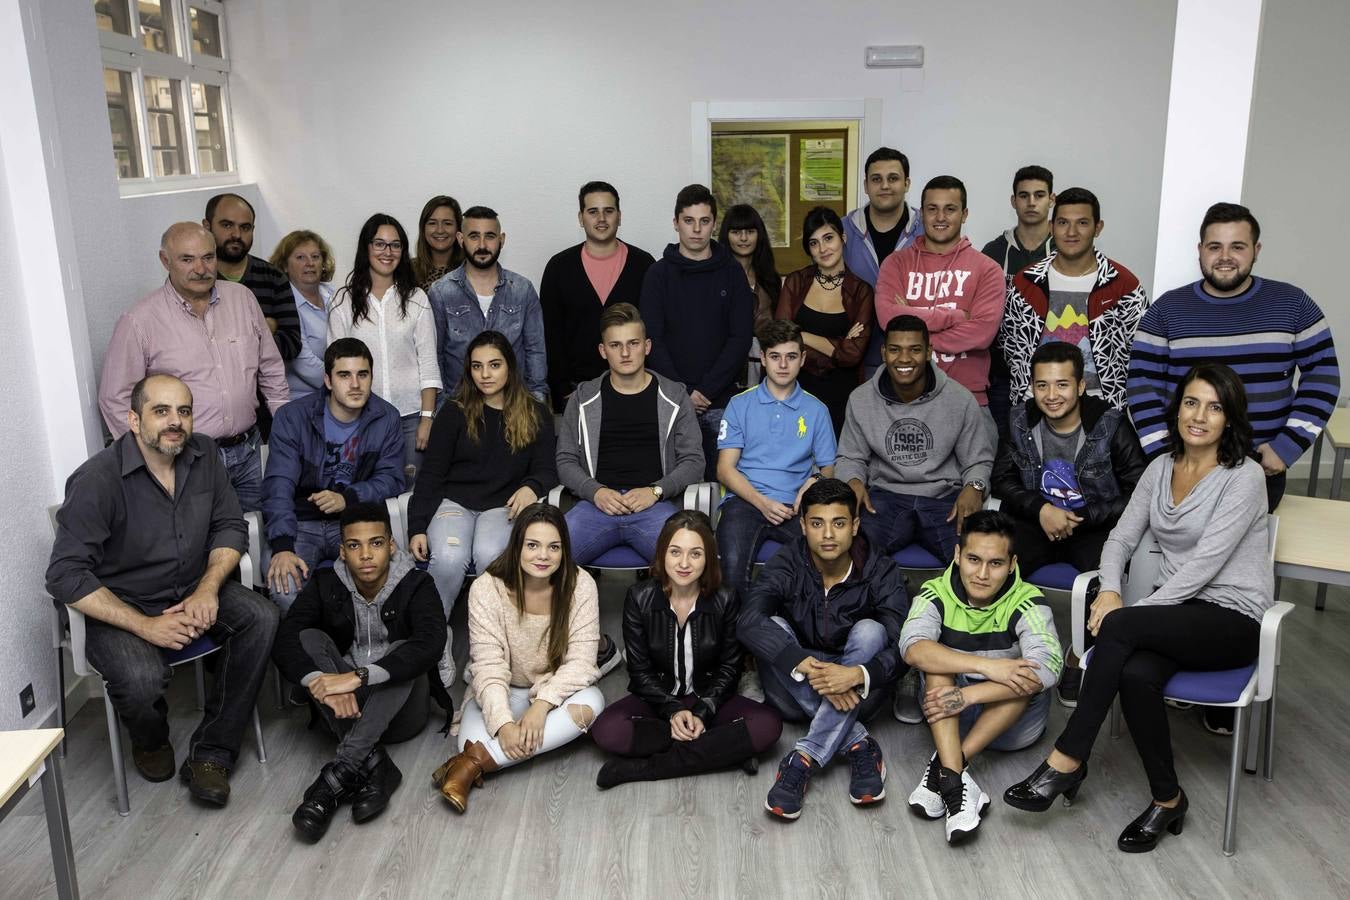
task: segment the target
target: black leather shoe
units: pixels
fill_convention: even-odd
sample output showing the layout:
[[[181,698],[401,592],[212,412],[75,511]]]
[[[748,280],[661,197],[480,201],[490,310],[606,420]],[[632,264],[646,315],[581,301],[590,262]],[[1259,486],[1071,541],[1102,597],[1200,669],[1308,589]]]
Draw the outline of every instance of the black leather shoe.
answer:
[[[148,750],[143,750],[133,747],[132,754],[135,767],[142,777],[151,782],[162,782],[171,779],[175,772],[174,750],[170,744],[166,743],[160,747]]]
[[[372,820],[386,809],[393,793],[401,783],[402,774],[382,746],[377,745],[364,762],[361,771],[365,783],[352,794],[352,820],[359,824]]]
[[[217,763],[209,761],[185,760],[179,772],[181,780],[188,785],[190,795],[195,799],[207,804],[222,807],[227,804],[230,793],[227,768]]]
[[[1182,833],[1185,817],[1189,804],[1185,793],[1181,790],[1179,803],[1174,808],[1166,808],[1153,803],[1122,832],[1118,839],[1118,848],[1122,851],[1130,853],[1150,852],[1155,848],[1164,831],[1177,835]]]
[[[1045,761],[1026,779],[1008,788],[1003,796],[1006,804],[1027,811],[1040,812],[1048,810],[1057,796],[1063,793],[1065,805],[1070,807],[1087,775],[1088,767],[1085,760],[1076,771],[1064,773],[1050,767]]]
[[[364,780],[361,772],[344,761],[335,761],[324,765],[317,778],[306,790],[302,802],[293,813],[292,822],[299,836],[311,843],[317,842],[324,836],[338,808],[363,786]]]

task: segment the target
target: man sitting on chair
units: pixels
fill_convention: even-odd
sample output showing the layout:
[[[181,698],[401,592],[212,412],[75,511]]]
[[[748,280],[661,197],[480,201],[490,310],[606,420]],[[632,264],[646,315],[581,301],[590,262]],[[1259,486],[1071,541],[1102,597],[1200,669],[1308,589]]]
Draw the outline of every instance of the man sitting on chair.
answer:
[[[914,598],[898,644],[906,662],[924,674],[923,709],[937,747],[909,801],[911,808],[928,819],[946,818],[946,841],[953,844],[975,831],[990,800],[970,775],[966,764],[985,748],[1011,752],[1034,744],[1045,731],[1050,707],[1050,692],[1061,671],[1061,650],[1051,613],[1039,589],[1020,580],[1013,551],[1014,523],[1007,514],[981,509],[966,518],[953,562],[942,575],[928,581]]]
[[[193,399],[185,383],[170,375],[149,375],[133,386],[127,420],[129,431],[78,468],[67,481],[46,581],[51,597],[86,615],[86,655],[105,683],[108,697],[131,735],[133,763],[144,778],[156,782],[171,779],[176,771],[164,695],[172,672],[164,651],[179,651],[203,636],[229,649],[221,653],[201,723],[193,733],[180,775],[194,798],[219,807],[229,798],[228,776],[237,757],[243,731],[250,720],[279,619],[276,608],[239,583],[227,580],[247,546],[247,529],[227,471],[211,438],[193,434]]]
[[[403,776],[380,743],[404,741],[422,732],[428,717],[428,688],[443,694],[436,670],[448,635],[441,601],[431,575],[415,568],[413,557],[395,545],[387,508],[382,502],[348,506],[341,515],[340,559],[332,569],[319,570],[304,588],[280,626],[274,654],[277,665],[288,680],[303,685],[318,704],[325,723],[339,740],[335,759],[325,764],[293,815],[292,822],[301,837],[311,842],[321,840],[340,804],[350,801],[354,823],[372,820],[384,810]],[[448,698],[438,697],[448,710]]]

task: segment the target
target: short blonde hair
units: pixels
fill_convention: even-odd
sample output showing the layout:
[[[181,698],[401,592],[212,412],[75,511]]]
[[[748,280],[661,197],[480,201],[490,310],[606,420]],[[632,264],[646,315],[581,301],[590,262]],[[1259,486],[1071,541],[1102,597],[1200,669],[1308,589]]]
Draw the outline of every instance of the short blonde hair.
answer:
[[[313,231],[304,229],[291,231],[279,241],[268,262],[283,272],[286,272],[288,258],[301,243],[312,242],[318,246],[322,260],[320,278],[321,282],[330,282],[334,278],[336,265],[332,249],[322,237]]]

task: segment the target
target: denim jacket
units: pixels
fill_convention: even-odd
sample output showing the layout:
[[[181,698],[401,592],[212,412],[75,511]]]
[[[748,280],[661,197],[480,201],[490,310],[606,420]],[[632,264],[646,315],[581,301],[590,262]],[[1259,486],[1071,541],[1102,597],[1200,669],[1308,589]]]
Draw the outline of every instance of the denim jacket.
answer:
[[[486,319],[463,264],[435,282],[428,293],[437,329],[438,358],[444,390],[453,397],[466,367],[465,353],[468,343],[484,330],[496,330],[510,341],[526,388],[538,399],[545,400],[547,384],[547,366],[542,313],[537,293],[532,283],[523,276],[500,267],[497,286]]]
[[[1093,530],[1114,527],[1147,464],[1136,433],[1127,416],[1101,399],[1086,394],[1079,400],[1085,438],[1075,460],[1076,473],[1085,501],[1084,526]],[[1033,399],[1012,407],[1010,418],[1010,441],[1000,444],[992,476],[992,493],[1002,501],[1002,508],[1017,518],[1037,522],[1041,506],[1047,502],[1040,489],[1043,460],[1040,443],[1035,432],[1042,416]]]

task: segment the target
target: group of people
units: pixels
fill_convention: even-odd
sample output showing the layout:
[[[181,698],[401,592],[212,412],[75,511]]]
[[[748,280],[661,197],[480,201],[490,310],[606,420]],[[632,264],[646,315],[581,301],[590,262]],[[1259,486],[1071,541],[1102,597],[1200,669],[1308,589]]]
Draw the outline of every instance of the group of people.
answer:
[[[701,184],[678,192],[672,242],[658,259],[619,240],[619,191],[601,181],[580,188],[578,220],[586,239],[549,260],[537,295],[530,280],[498,265],[506,235],[494,210],[433,196],[419,218],[415,253],[400,222],[381,213],[366,220],[347,282],[335,290],[333,252],[315,231],[286,234],[269,263],[252,255],[254,210],[237,194],[212,198],[202,222],[171,225],[160,244],[166,283],[119,319],[105,358],[98,401],[114,441],[69,477],[47,578],[52,597],[89,617],[87,652],[131,734],[135,767],[152,782],[173,777],[163,653],[206,637],[228,648],[179,774],[199,801],[224,805],[240,741],[269,659],[339,741],[292,817],[302,838],[320,840],[343,804],[363,823],[382,813],[403,777],[384,748],[424,730],[432,698],[448,711],[456,672],[447,621],[468,579],[469,685],[453,754],[432,778],[458,812],[483,777],[588,734],[612,757],[596,776],[600,788],[738,766],[752,772],[788,720],[807,724],[779,765],[764,808],[786,822],[799,817],[811,776],[841,755],[849,767],[849,800],[862,807],[884,800],[887,767],[867,724],[880,709],[931,731],[933,750],[907,803],[957,841],[975,832],[990,801],[969,768],[981,751],[1027,749],[1047,730],[1052,688],[1074,713],[1043,764],[1004,799],[1029,811],[1077,795],[1096,733],[1118,695],[1150,780],[1151,805],[1119,838],[1122,850],[1149,850],[1187,811],[1172,761],[1161,687],[1177,668],[1225,668],[1251,661],[1274,586],[1264,560],[1265,518],[1283,492],[1285,470],[1315,439],[1335,403],[1340,381],[1331,335],[1315,302],[1294,286],[1253,276],[1260,226],[1245,207],[1216,203],[1200,226],[1200,280],[1150,302],[1134,275],[1094,247],[1104,225],[1096,196],[1081,187],[1054,193],[1052,173],[1033,165],[1015,173],[1011,201],[1018,223],[978,253],[964,235],[966,187],[951,175],[931,179],[912,208],[907,157],[882,147],[865,164],[867,204],[843,217],[823,206],[805,215],[800,239],[813,264],[780,279],[760,214],[741,204],[725,213]],[[1088,627],[1096,643],[1089,678],[1063,647],[1034,572],[1053,561],[1102,572]],[[624,601],[621,645],[601,632],[597,584],[585,568],[624,546],[651,566]],[[1147,533],[1163,547],[1161,581],[1141,604],[1121,610],[1122,568]],[[248,544],[243,513],[262,510],[267,598],[229,578]],[[911,594],[894,554],[918,547],[941,573]],[[715,517],[678,507],[685,488],[706,479],[724,489]],[[607,706],[597,681],[626,660],[630,694]],[[384,504],[408,489],[405,547]],[[546,499],[560,483],[574,499],[565,514]],[[747,376],[752,345],[763,379]]]

